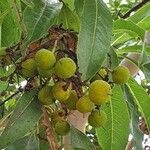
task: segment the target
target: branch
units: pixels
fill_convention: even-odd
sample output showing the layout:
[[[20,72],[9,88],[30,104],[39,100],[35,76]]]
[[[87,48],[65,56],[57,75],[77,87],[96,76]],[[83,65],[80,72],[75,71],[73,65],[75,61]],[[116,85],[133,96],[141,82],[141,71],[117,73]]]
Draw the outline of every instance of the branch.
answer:
[[[0,107],[1,106],[11,99],[15,96],[21,91],[19,90],[13,94],[2,102],[0,103]]]
[[[125,149],[126,150],[132,150],[134,146],[135,142],[136,141],[132,138],[128,143]]]
[[[43,121],[43,125],[45,125],[47,129],[46,128],[47,139],[50,146],[52,150],[58,150],[59,148],[58,142],[53,128],[51,123],[49,119],[48,113],[46,109],[47,108],[43,108],[43,117],[44,117]]]
[[[143,0],[143,1],[132,8],[126,13],[124,14],[121,18],[125,19],[129,17],[131,13],[138,10],[139,9],[148,2],[150,1],[148,0]]]

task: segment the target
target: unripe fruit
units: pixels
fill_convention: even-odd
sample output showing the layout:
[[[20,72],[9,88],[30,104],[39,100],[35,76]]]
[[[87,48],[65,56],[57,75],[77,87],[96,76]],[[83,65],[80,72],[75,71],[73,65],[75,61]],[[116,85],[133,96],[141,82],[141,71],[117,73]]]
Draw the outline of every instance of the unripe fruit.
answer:
[[[45,86],[39,91],[38,95],[38,98],[40,102],[44,105],[49,105],[53,103],[54,102],[54,98],[52,94],[52,88],[49,86]]]
[[[88,96],[89,95],[86,95],[82,97],[77,101],[76,106],[76,108],[79,112],[84,113],[91,112],[94,107],[94,105],[90,100]]]
[[[96,110],[94,111],[92,111],[88,118],[88,123],[93,127],[99,127],[103,126],[106,122],[107,120],[107,116],[105,112],[101,110],[102,111]]]
[[[76,65],[72,59],[70,58],[61,58],[56,64],[54,68],[54,73],[59,77],[63,79],[70,78],[75,73],[76,69]]]
[[[64,88],[64,86],[67,84],[65,82],[61,81],[58,82],[54,85],[52,89],[53,95],[55,98],[57,100],[61,102],[63,102],[67,100],[70,95],[71,90],[71,86],[68,87],[66,91]]]
[[[35,59],[37,67],[43,70],[47,70],[52,68],[54,65],[56,61],[56,59],[54,53],[46,49],[42,49],[38,51],[35,56]]]
[[[105,79],[107,75],[107,71],[103,68],[101,69],[100,69],[98,73],[91,79],[92,82],[96,80],[104,80]]]
[[[24,77],[28,77],[26,78],[33,77],[35,74],[36,76],[37,70],[35,60],[31,58],[28,59],[23,62],[22,61],[21,68],[22,66],[21,72],[23,76]]]
[[[110,99],[111,92],[111,88],[109,84],[106,82],[102,80],[97,80],[93,82],[92,82],[89,87],[89,97],[92,102],[98,105],[100,105],[105,103],[109,100],[107,99]]]
[[[58,121],[55,125],[55,131],[58,135],[63,136],[67,134],[70,130],[70,126],[68,122],[64,120],[60,121]]]
[[[69,97],[65,102],[66,107],[71,110],[75,110],[76,108],[76,104],[78,100],[78,98],[77,94],[75,90],[72,90]]]
[[[54,125],[58,122],[62,120],[63,120],[63,116],[59,115],[61,114],[58,114],[62,112],[58,110],[58,111],[53,112],[51,115],[51,120]]]
[[[112,79],[114,83],[119,84],[124,84],[129,80],[130,74],[130,73],[127,67],[123,66],[119,66],[115,68],[112,73]]]
[[[39,68],[38,67],[38,72],[39,76],[44,78],[48,78],[52,77],[53,71],[52,69],[50,70],[51,69],[47,70],[43,70]]]

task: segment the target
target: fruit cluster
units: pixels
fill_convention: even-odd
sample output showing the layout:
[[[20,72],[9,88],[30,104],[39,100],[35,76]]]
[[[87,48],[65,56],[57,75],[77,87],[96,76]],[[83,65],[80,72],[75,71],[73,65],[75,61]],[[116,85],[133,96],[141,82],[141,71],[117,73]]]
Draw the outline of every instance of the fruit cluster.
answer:
[[[51,51],[47,49],[42,49],[37,51],[34,58],[29,58],[22,62],[21,67],[21,73],[23,77],[32,77],[38,75],[42,78],[50,78],[52,77],[56,79],[53,86],[47,84],[40,88],[38,94],[38,98],[40,102],[44,105],[52,105],[59,102],[60,106],[64,106],[67,110],[77,110],[83,114],[91,112],[88,118],[88,122],[91,126],[96,127],[100,127],[104,125],[107,119],[107,116],[105,112],[99,109],[100,106],[110,101],[112,93],[111,90],[111,85],[106,81],[108,77],[108,70],[103,68],[91,79],[88,87],[82,95],[83,96],[79,96],[76,91],[72,86],[71,82],[68,84],[69,79],[76,75],[77,68],[75,63],[72,59],[68,57],[64,57],[57,60],[55,54]],[[56,133],[61,136],[65,135],[69,132],[70,126],[66,119],[67,117],[63,114],[55,110],[51,115],[51,119],[53,123]],[[127,82],[129,78],[129,72],[127,68],[123,66],[117,66],[111,73],[113,82],[117,84],[123,84]]]
[[[93,78],[86,82],[86,83],[81,80],[81,75],[78,70],[76,59],[76,55],[74,51],[63,52],[59,53],[59,51],[55,50],[46,49],[42,48],[37,50],[32,57],[27,57],[16,64],[17,69],[16,70],[19,75],[28,80],[32,79],[36,79],[38,82],[35,87],[38,88],[38,99],[44,107],[49,108],[49,112],[50,119],[57,134],[63,136],[67,134],[70,129],[70,125],[67,120],[67,116],[75,110],[79,111],[79,112],[84,114],[86,113],[90,113],[88,117],[88,123],[93,127],[100,127],[104,125],[107,120],[107,116],[105,112],[99,107],[110,101],[111,99],[113,84],[123,84],[127,82],[130,76],[129,70],[123,66],[119,66],[112,70],[106,67],[102,67]],[[9,65],[12,60],[10,58],[5,52],[6,49],[2,49],[0,55],[0,59],[5,60],[5,65]],[[63,53],[63,55],[59,56]]]

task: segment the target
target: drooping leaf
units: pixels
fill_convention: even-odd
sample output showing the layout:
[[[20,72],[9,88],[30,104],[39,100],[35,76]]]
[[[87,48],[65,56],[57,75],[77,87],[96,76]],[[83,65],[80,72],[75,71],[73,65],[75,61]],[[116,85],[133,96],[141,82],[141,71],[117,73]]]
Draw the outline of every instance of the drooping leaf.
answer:
[[[80,25],[78,16],[73,12],[69,9],[71,8],[69,8],[64,4],[57,19],[57,23],[58,25],[63,24],[63,27],[66,29],[72,29],[76,31],[80,31],[79,30]]]
[[[148,129],[150,130],[150,108],[149,110],[150,102],[150,98],[148,94],[147,93],[144,88],[141,88],[143,87],[139,85],[135,80],[131,79],[130,79],[128,83],[128,87],[130,90],[132,95],[133,95],[135,102],[138,106],[143,116],[144,117],[147,124]]]
[[[11,145],[6,148],[6,150],[40,150],[39,147],[38,139],[37,138],[35,134],[31,134],[31,135],[24,137],[20,139]]]
[[[71,127],[70,135],[71,141],[71,145],[72,149],[77,150],[77,149],[80,150],[78,149],[83,150],[95,150],[95,149],[94,145],[93,145],[88,137],[80,131],[72,126]]]
[[[5,129],[0,137],[0,149],[2,149],[18,140],[24,136],[32,130],[33,130],[37,123],[41,115],[40,107],[36,101],[35,96],[35,91],[31,91],[26,93],[18,100],[18,102],[14,111],[10,118],[10,119]]]
[[[130,126],[132,135],[135,141],[134,148],[135,150],[139,150],[143,149],[143,148],[142,144],[144,135],[139,128],[139,117],[138,108],[134,101],[134,98],[132,94],[131,93],[131,92],[127,86],[125,85],[124,89],[127,101],[128,101],[128,105],[130,109],[131,117],[131,121]]]
[[[137,24],[139,22],[140,22],[147,17],[150,16],[150,3],[147,3],[146,5],[142,7],[136,12],[127,19],[130,20]]]
[[[66,5],[68,7],[72,10],[70,11],[74,11],[75,6],[74,5],[74,1],[76,0],[63,0],[63,1]]]
[[[6,0],[1,0],[0,3],[0,12],[3,13],[1,14],[6,13],[3,18],[2,26],[2,30],[0,31],[2,31],[1,35],[2,33],[2,37],[1,40],[2,38],[1,44],[2,42],[2,47],[9,47],[17,43],[18,43],[18,42],[20,38],[20,30],[18,26],[18,25],[15,15],[14,11],[11,11],[12,8],[11,7],[8,1]]]
[[[39,0],[37,1],[35,0],[33,1],[34,5],[33,7],[26,7],[25,11],[23,16],[27,31],[28,34],[26,40],[25,38],[25,43],[28,44],[32,41],[36,40],[47,34],[48,29],[52,26],[55,18],[58,14],[62,6],[62,3],[51,4],[49,1],[44,0]]]
[[[146,17],[138,23],[138,26],[144,29],[145,31],[150,29],[150,23],[149,25],[150,19],[150,15],[147,17]]]
[[[83,16],[82,15],[83,10],[84,0],[76,0],[74,1],[75,9],[75,10],[79,17]]]
[[[98,128],[97,130],[97,134],[98,140],[103,150],[124,150],[126,146],[128,140],[129,130],[129,114],[127,105],[125,100],[121,89],[120,86],[115,86],[113,89],[112,93],[113,93],[110,103],[108,105],[102,106],[102,111],[103,109],[106,113],[108,117],[106,124],[102,127],[104,128]]]
[[[119,63],[117,55],[114,49],[112,48],[111,48],[108,55],[109,55],[108,58],[107,63],[108,61],[108,65],[109,65],[111,69],[113,69],[118,66]]]
[[[135,24],[131,21],[127,20],[120,19],[114,22],[113,31],[116,32],[121,32],[126,33],[124,32],[128,33],[132,38],[132,36],[135,37],[140,37],[142,40],[144,37],[145,31],[137,25]]]
[[[83,9],[83,13],[81,19],[81,25],[79,35],[77,51],[79,70],[82,74],[83,81],[90,78],[98,71],[102,64],[108,51],[110,50],[110,46],[112,30],[112,20],[111,15],[108,9],[102,0],[95,0],[91,2],[90,0],[85,0],[84,3]]]
[[[135,45],[131,46],[127,46],[120,49],[119,49],[117,53],[133,52],[140,53],[142,52],[142,45]],[[150,56],[150,46],[149,46],[147,48],[146,46],[146,51]]]

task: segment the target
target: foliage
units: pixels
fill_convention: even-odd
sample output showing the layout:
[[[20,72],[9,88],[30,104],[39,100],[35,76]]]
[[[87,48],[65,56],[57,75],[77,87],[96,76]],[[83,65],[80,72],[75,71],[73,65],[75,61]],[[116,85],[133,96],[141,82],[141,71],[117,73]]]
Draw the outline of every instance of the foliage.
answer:
[[[50,148],[54,150],[65,147],[64,139],[59,135],[65,135],[69,132],[71,148],[75,150],[92,150],[96,149],[109,150],[123,150],[127,146],[129,134],[132,134],[134,142],[133,148],[137,150],[141,150],[144,134],[149,134],[150,126],[150,103],[149,99],[150,65],[150,42],[145,38],[150,27],[150,3],[146,0],[141,3],[140,0],[131,0],[126,3],[119,0],[115,0],[107,2],[100,0],[61,0],[55,2],[51,0],[1,0],[0,3],[0,149],[12,150],[26,149],[47,150]],[[103,110],[107,116],[107,122],[98,128],[93,128],[88,124],[86,130],[87,135],[81,132],[70,122],[66,122],[71,114],[79,109],[86,117],[84,113]],[[114,70],[124,59],[132,63],[145,74],[145,79],[139,84],[132,77],[124,82],[114,83],[112,76]],[[40,49],[48,49],[47,54],[42,56],[42,62],[40,58],[34,62],[34,57]],[[141,56],[138,61],[128,58],[128,54],[135,52]],[[90,86],[93,81],[95,85],[92,91],[92,96],[94,100],[90,100]],[[64,57],[68,57],[70,63],[66,62],[62,65],[60,61]],[[103,84],[97,86],[95,79],[101,80]],[[67,103],[74,98],[74,102],[69,104],[72,107],[67,107]],[[105,76],[99,74],[100,70],[105,70]],[[95,103],[95,96],[98,102],[104,97],[103,103],[99,102]],[[27,61],[32,59],[34,66]],[[47,62],[53,57],[54,62]],[[106,84],[110,87],[108,89],[103,85]],[[70,94],[72,90],[74,93],[71,98]],[[118,78],[122,80],[123,74]],[[82,101],[86,98],[89,101]],[[83,104],[79,107],[79,102]],[[38,92],[43,90],[42,94]],[[48,56],[50,52],[52,56]],[[46,65],[46,69],[42,66]],[[60,134],[57,134],[58,130]]]

